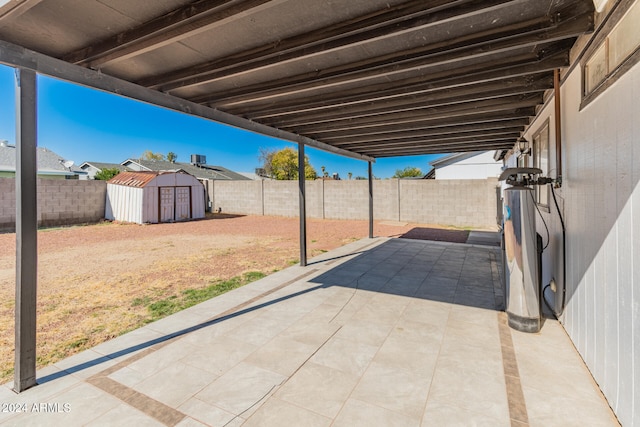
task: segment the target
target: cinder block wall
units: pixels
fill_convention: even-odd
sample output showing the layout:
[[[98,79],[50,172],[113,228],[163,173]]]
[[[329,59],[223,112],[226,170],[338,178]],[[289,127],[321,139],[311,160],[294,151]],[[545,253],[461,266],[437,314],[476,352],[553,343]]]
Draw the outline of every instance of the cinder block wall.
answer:
[[[496,193],[497,179],[477,180],[374,180],[374,219],[387,220],[478,228],[496,228]],[[215,181],[214,188],[215,207],[221,207],[223,212],[239,214],[259,214],[292,217],[298,216],[298,181],[293,181]],[[368,180],[353,180],[331,181],[316,180],[306,182],[307,217],[312,218],[345,219],[368,219]]]
[[[52,226],[94,222],[104,218],[105,209],[106,181],[37,179],[38,207],[38,226]],[[0,178],[0,229],[9,230],[15,230],[15,178]]]
[[[210,181],[213,185],[213,197],[209,196],[212,200],[212,208],[214,212],[220,207],[223,213],[237,213],[257,215],[263,215],[262,190],[262,181]]]

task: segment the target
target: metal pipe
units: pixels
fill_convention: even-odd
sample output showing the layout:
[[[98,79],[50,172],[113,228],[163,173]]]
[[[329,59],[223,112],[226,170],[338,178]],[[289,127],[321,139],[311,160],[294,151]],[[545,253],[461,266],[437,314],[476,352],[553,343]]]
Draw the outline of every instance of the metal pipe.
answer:
[[[299,142],[298,147],[298,172],[299,194],[299,206],[300,228],[300,265],[304,267],[307,265],[307,238],[306,215],[306,202],[305,179],[305,159],[304,144]]]
[[[369,238],[374,238],[373,223],[373,181],[372,166],[372,162],[368,161],[368,182],[369,204]]]
[[[556,158],[556,179],[559,186],[562,186],[562,149],[561,126],[561,113],[560,90],[560,69],[554,69],[554,93],[555,115],[555,136]]]

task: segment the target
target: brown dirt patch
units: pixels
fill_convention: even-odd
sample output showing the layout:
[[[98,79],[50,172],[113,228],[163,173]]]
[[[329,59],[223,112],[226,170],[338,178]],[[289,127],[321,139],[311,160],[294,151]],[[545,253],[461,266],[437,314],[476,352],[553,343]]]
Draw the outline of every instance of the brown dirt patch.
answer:
[[[135,303],[143,298],[146,302],[167,298],[184,290],[202,288],[217,280],[231,278],[250,271],[259,271],[267,274],[296,263],[299,256],[299,224],[297,218],[215,215],[204,220],[173,224],[141,225],[112,223],[43,230],[38,232],[38,366],[43,366],[143,325],[150,318],[145,304]],[[9,379],[12,374],[14,341],[15,233],[0,234],[0,381]],[[368,235],[368,221],[310,220],[308,224],[308,254],[314,256]],[[375,223],[374,235],[398,237],[410,233],[416,224],[391,224]]]

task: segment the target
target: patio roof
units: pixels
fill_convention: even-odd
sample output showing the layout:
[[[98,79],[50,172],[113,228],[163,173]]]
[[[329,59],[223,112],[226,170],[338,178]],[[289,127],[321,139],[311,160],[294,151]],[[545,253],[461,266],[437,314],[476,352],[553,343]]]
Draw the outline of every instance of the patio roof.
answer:
[[[589,0],[359,0],[337,1],[297,0],[233,0],[199,1],[169,0],[150,2],[79,0],[15,0],[0,6],[0,62],[105,90],[265,134],[368,160],[380,157],[511,148],[543,100],[543,92],[553,87],[553,70],[569,65],[569,51],[578,36],[593,29],[593,3]]]

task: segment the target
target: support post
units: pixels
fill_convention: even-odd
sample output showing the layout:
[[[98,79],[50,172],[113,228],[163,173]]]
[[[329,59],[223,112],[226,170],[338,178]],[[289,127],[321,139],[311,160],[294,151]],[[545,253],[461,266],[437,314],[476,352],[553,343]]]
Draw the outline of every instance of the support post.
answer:
[[[37,136],[37,91],[36,74],[33,70],[16,69],[16,226],[16,282],[15,305],[15,356],[14,391],[21,392],[36,385],[36,301],[37,279],[37,163],[36,158]]]
[[[307,265],[307,253],[306,205],[305,174],[305,160],[304,143],[298,143],[298,172],[299,194],[299,207],[300,229],[300,265],[304,267]]]
[[[374,238],[373,223],[373,180],[372,167],[372,163],[370,160],[368,163],[368,185],[369,207],[369,238]]]

